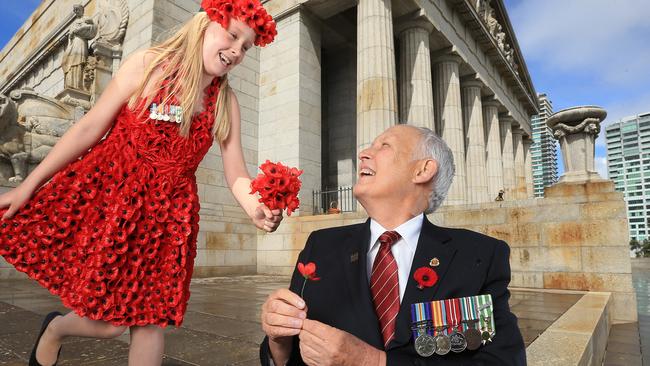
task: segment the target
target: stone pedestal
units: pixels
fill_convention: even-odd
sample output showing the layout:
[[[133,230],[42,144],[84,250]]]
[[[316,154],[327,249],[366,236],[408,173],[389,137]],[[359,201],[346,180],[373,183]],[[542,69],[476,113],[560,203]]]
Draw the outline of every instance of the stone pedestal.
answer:
[[[489,99],[482,102],[484,123],[486,139],[486,151],[485,155],[486,163],[486,170],[489,200],[492,201],[498,196],[500,190],[504,189],[502,155],[502,148],[498,112],[499,102],[493,99]]]
[[[596,106],[584,106],[566,109],[553,114],[547,121],[547,125],[553,132],[555,138],[559,140],[563,158],[565,172],[560,179],[560,182],[581,182],[602,179],[595,170],[594,162],[595,150],[595,140],[600,130],[600,123],[606,117],[607,113],[604,109]]]
[[[476,203],[489,201],[487,181],[485,151],[486,151],[484,127],[481,99],[481,89],[483,85],[479,80],[468,80],[466,81],[461,81],[463,119],[466,133],[466,147],[467,149],[465,162],[467,171],[467,203]]]
[[[400,122],[423,127],[434,130],[434,122],[431,66],[429,42],[429,36],[434,26],[429,22],[424,20],[410,21],[403,23],[398,26],[400,50],[399,74]]]
[[[398,116],[396,86],[395,54],[393,36],[393,28],[391,4],[391,0],[360,0],[357,9],[357,148],[357,154],[371,144],[376,137],[389,127],[396,124]]]
[[[444,204],[448,205],[463,204],[467,202],[466,191],[465,142],[462,116],[459,71],[459,65],[462,60],[459,56],[449,54],[437,58],[434,66],[434,92],[436,128],[436,132],[448,145],[452,152],[456,168],[456,173]]]

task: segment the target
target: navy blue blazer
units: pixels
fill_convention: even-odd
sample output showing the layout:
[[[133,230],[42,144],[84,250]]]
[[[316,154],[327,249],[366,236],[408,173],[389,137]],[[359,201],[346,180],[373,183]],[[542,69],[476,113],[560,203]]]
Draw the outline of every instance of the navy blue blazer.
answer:
[[[508,302],[510,295],[507,287],[510,281],[509,248],[505,242],[469,230],[438,227],[429,222],[425,216],[413,261],[408,283],[398,313],[395,338],[386,347],[387,365],[526,365],[525,346],[515,317],[510,311]],[[308,317],[347,332],[379,349],[384,350],[378,319],[372,302],[367,271],[367,255],[370,237],[370,219],[361,224],[324,229],[312,233],[298,259],[302,263],[315,262],[320,281],[307,283],[304,292],[304,299],[308,307]],[[414,303],[477,295],[492,294],[496,332],[493,341],[474,351],[465,350],[461,353],[450,353],[444,356],[421,357],[415,351],[411,329],[410,305]],[[438,258],[440,265],[434,268],[440,278],[434,286],[420,290],[412,276],[417,268],[428,266],[431,258]],[[305,365],[300,356],[298,337],[294,337],[293,349],[288,365]],[[289,289],[299,295],[304,280],[302,276],[295,269]],[[260,348],[261,365],[269,365],[268,339],[264,338]]]

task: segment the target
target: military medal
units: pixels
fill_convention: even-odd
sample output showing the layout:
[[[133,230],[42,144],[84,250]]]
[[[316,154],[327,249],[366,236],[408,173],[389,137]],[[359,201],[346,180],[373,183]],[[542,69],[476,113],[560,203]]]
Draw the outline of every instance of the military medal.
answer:
[[[414,336],[414,346],[417,353],[423,357],[428,357],[434,354],[436,350],[436,344],[432,335],[428,333],[431,331],[429,325],[431,317],[431,311],[428,303],[417,303],[411,305],[411,312],[413,325],[412,328]]]
[[[163,120],[167,122],[170,121],[169,109],[169,105],[165,105],[164,109]]]
[[[451,345],[449,337],[443,333],[446,331],[446,327],[440,327],[436,329],[438,333],[434,339],[436,344],[436,353],[439,355],[445,355],[449,353],[451,349]]]
[[[176,121],[176,117],[175,108],[177,107],[172,105],[170,108],[170,116],[169,114],[170,120],[168,121],[175,123]]]
[[[434,315],[433,317],[436,334],[435,338],[436,346],[436,353],[439,355],[445,355],[449,352],[451,348],[451,344],[449,338],[445,333],[447,329],[447,319],[446,310],[443,305],[443,301],[436,301],[431,303],[431,308]]]
[[[487,294],[485,295],[481,295],[474,297],[474,299],[478,312],[480,316],[480,327],[483,343],[491,342],[494,335],[494,327],[492,315],[492,306],[491,295]]]
[[[450,347],[451,351],[455,353],[459,353],[465,350],[467,345],[466,340],[463,334],[458,331],[458,327],[462,326],[461,319],[461,314],[460,303],[459,299],[448,299],[444,301],[444,305],[447,311],[447,315],[448,323],[451,327],[451,333],[449,337],[450,341]]]
[[[157,104],[153,102],[150,108],[150,113],[149,118],[152,119],[157,120],[158,117],[157,112]]]
[[[433,337],[426,333],[428,327],[425,322],[425,324],[418,326],[417,329],[418,336],[415,340],[414,344],[416,351],[419,355],[424,357],[428,357],[432,355],[436,352],[436,343]]]
[[[481,332],[474,327],[478,321],[479,317],[476,306],[474,305],[474,301],[469,297],[461,298],[461,311],[464,325],[465,325],[463,334],[466,341],[468,350],[475,350],[479,348],[482,342]]]
[[[183,120],[183,110],[181,106],[173,105],[167,105],[152,103],[150,107],[150,111],[149,118],[153,120],[169,122],[181,124]]]

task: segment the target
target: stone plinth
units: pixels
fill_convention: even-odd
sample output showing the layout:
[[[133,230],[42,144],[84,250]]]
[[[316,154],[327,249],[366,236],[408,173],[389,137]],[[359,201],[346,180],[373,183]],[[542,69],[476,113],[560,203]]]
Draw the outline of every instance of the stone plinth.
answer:
[[[593,106],[582,106],[566,109],[558,112],[552,115],[547,121],[547,125],[553,132],[555,138],[559,140],[562,153],[565,170],[564,175],[560,178],[560,182],[572,182],[594,180],[602,179],[595,170],[594,162],[595,150],[595,140],[600,130],[600,124],[607,114],[605,110],[599,107]]]

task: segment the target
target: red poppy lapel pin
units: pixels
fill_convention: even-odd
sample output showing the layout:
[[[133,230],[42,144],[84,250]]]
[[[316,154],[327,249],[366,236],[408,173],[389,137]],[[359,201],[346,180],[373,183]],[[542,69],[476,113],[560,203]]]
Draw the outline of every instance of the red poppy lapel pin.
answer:
[[[438,280],[438,276],[434,269],[424,266],[417,269],[414,274],[414,278],[418,284],[418,289],[422,290],[426,287],[431,287],[435,285]]]

